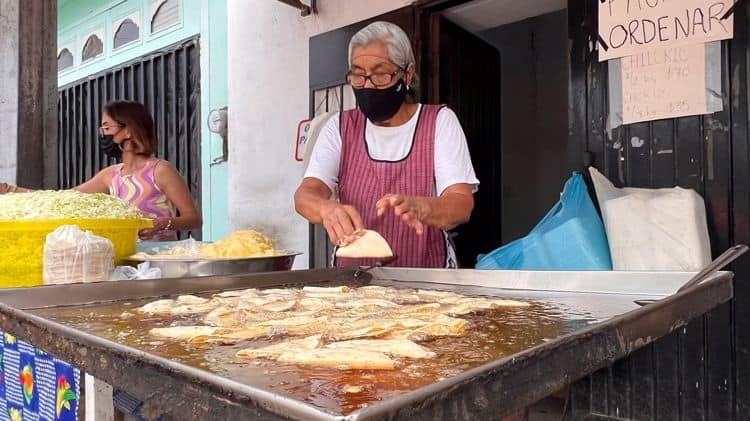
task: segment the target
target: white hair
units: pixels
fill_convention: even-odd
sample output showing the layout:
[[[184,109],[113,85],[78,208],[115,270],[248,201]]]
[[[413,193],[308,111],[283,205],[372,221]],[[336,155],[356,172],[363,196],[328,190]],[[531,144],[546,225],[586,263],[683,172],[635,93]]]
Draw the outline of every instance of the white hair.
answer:
[[[410,87],[414,92],[418,88],[419,80],[416,70],[415,58],[411,43],[406,33],[399,26],[389,22],[381,21],[377,21],[368,25],[356,33],[352,38],[349,44],[348,53],[348,59],[350,67],[352,63],[352,51],[357,47],[365,46],[378,41],[384,43],[386,46],[389,58],[393,63],[407,71],[410,65],[414,65],[414,75]]]

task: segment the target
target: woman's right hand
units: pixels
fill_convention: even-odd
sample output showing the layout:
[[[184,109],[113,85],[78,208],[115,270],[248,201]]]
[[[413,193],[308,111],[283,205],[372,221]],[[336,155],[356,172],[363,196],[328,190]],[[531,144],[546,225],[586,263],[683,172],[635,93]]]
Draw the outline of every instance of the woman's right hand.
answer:
[[[340,246],[347,244],[357,238],[364,230],[364,226],[360,215],[355,207],[348,205],[344,205],[336,201],[328,200],[320,207],[320,215],[324,226],[333,244]]]

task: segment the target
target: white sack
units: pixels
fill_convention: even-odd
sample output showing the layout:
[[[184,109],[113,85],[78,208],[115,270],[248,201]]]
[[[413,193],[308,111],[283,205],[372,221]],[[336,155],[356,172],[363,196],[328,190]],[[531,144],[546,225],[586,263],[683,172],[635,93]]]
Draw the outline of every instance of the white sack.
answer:
[[[704,201],[695,190],[677,187],[656,189],[634,188],[617,188],[608,179],[591,166],[590,172],[601,211],[610,249],[614,270],[649,271],[698,271],[711,262],[710,242],[707,227]]]
[[[141,263],[135,268],[131,266],[117,266],[108,280],[112,281],[142,279],[161,279],[161,269],[157,267],[151,268],[150,263],[147,261]]]

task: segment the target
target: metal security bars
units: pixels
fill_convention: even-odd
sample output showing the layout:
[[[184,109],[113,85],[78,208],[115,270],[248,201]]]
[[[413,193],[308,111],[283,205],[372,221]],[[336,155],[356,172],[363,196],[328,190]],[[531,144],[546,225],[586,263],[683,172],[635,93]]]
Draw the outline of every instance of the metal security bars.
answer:
[[[157,144],[157,156],[171,162],[185,178],[194,200],[199,209],[201,205],[200,95],[199,40],[194,38],[177,45],[172,46],[102,72],[60,88],[58,98],[58,187],[71,188],[89,179],[102,169],[116,161],[108,159],[98,148],[98,133],[103,105],[112,100],[132,100],[146,104],[155,121]],[[193,238],[200,238],[200,232],[193,232]]]

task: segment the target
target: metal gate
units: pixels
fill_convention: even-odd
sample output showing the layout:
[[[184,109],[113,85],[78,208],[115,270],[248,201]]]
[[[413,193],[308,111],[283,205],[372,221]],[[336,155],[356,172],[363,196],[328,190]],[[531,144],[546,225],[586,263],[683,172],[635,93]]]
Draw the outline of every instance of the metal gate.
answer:
[[[145,103],[155,121],[157,145],[156,155],[172,163],[184,177],[197,207],[201,209],[201,187],[200,62],[198,37],[189,40],[115,67],[60,88],[58,98],[58,187],[71,188],[93,177],[98,171],[116,162],[100,152],[98,144],[98,133],[103,105],[112,100],[131,100]],[[199,231],[192,233],[194,238],[201,238]]]

